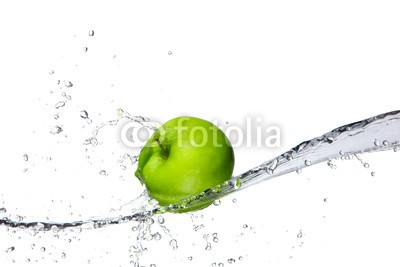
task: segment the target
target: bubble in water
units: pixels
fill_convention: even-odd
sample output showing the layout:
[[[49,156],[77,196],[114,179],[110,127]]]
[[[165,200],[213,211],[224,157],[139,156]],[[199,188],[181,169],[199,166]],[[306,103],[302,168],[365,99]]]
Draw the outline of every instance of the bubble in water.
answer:
[[[99,174],[103,176],[107,176],[109,174],[104,170],[100,170]]]
[[[84,52],[87,52],[88,51],[88,47],[84,47]]]
[[[168,51],[168,55],[172,55],[172,51]]]
[[[243,257],[242,256],[238,256],[240,257],[237,259],[242,260],[243,260]]]
[[[9,247],[5,252],[9,253],[10,252],[14,251],[15,249],[15,247],[11,246],[13,247]]]
[[[57,115],[56,113],[54,116],[54,120],[55,118],[57,120],[59,117],[58,113]]]
[[[56,103],[55,108],[58,109],[65,106],[65,101],[60,101]]]
[[[7,212],[6,208],[2,207],[1,209],[0,207],[0,213],[6,213]]]
[[[24,154],[23,156],[23,160],[26,161],[28,161],[29,158],[27,154]]]
[[[169,245],[173,247],[173,250],[176,250],[178,247],[177,241],[174,239],[172,239],[169,243]]]
[[[213,204],[215,206],[219,206],[221,204],[221,200],[218,199],[214,201]]]
[[[94,36],[94,30],[90,30],[88,33],[89,36]]]
[[[311,161],[309,160],[305,160],[305,164],[306,166],[310,166],[311,165]]]
[[[61,133],[63,130],[60,126],[54,126],[50,129],[50,133],[54,134],[53,135]]]
[[[377,174],[375,172],[371,172],[371,176],[375,176]]]
[[[80,113],[80,117],[84,119],[88,119],[88,112],[86,110],[82,110]]]
[[[236,262],[233,258],[229,258],[231,259],[228,259],[228,263],[231,264]]]
[[[213,240],[213,242],[217,243],[219,241],[218,237],[214,237]]]
[[[219,267],[223,267],[225,265],[223,263],[219,263],[218,266]]]
[[[328,200],[328,198],[324,198],[324,202],[327,202]]]
[[[210,243],[207,243],[206,248],[205,246],[205,250],[210,251],[212,248]]]
[[[150,267],[156,267],[156,264],[150,264]]]
[[[393,149],[394,152],[396,152],[400,151],[400,146],[395,146]]]
[[[379,140],[375,139],[374,141],[374,145],[377,146],[381,145],[380,144]]]
[[[236,197],[235,199],[234,197],[232,200],[233,203],[236,203],[237,201]]]
[[[53,75],[51,74],[54,74],[54,70],[50,70],[49,73],[49,74]]]
[[[66,257],[66,253],[64,252],[63,251],[61,257],[62,255],[62,259],[65,259]]]
[[[46,248],[45,247],[41,247],[40,250],[41,252],[45,252],[46,250]]]
[[[64,85],[68,88],[72,87],[73,85],[74,84],[70,81],[66,80],[64,80]]]
[[[298,174],[302,173],[302,169],[297,169],[299,170],[296,170],[297,175]]]
[[[363,165],[365,168],[369,168],[370,165],[368,163],[364,163]]]
[[[389,144],[390,143],[386,140],[384,140],[383,143],[384,146],[388,146]]]
[[[192,261],[193,257],[191,256],[189,256],[188,259],[190,261]]]
[[[340,150],[339,154],[342,156],[346,155],[345,154],[343,150]]]

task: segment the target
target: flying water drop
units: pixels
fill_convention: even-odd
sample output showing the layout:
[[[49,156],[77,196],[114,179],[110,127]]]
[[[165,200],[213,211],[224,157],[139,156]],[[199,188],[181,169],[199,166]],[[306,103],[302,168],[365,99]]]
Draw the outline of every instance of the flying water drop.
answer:
[[[72,87],[73,85],[74,84],[70,81],[66,80],[64,80],[64,85],[68,88]]]
[[[54,135],[57,134],[61,133],[63,130],[60,126],[54,126],[50,129],[50,133]]]
[[[58,109],[65,106],[65,101],[60,101],[56,103],[55,108]]]

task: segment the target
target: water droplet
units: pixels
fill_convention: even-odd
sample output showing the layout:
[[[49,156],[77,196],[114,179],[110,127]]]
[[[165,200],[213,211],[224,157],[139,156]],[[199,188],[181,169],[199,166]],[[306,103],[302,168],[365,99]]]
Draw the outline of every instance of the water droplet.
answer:
[[[29,158],[27,154],[24,154],[23,156],[23,160],[26,161],[28,161]]]
[[[9,253],[10,252],[14,251],[15,249],[15,247],[11,246],[13,247],[9,247],[5,252]]]
[[[238,178],[235,183],[235,189],[237,189],[241,187],[241,180],[242,179]]]
[[[172,51],[168,51],[168,55],[172,55]]]
[[[386,140],[384,140],[383,143],[384,146],[388,146],[389,144],[390,143]]]
[[[296,170],[297,175],[298,174],[302,173],[302,169],[297,169],[299,170]]]
[[[375,139],[374,141],[374,145],[377,146],[381,145],[380,144],[379,140]]]
[[[162,238],[161,234],[157,232],[157,233],[154,234],[153,237],[154,240],[160,240]]]
[[[375,172],[371,172],[371,176],[375,177],[374,176],[377,174]]]
[[[63,130],[60,126],[54,126],[50,129],[50,133],[55,134],[53,135],[61,133]]]
[[[55,108],[58,109],[65,106],[65,101],[60,101],[56,103]]]
[[[103,176],[107,176],[109,174],[104,170],[102,170],[98,173]]]
[[[158,216],[158,222],[159,224],[163,224],[165,221],[165,220],[162,216]]]
[[[221,204],[221,200],[217,199],[219,200],[215,200],[213,203],[214,206],[219,206]]]
[[[2,207],[1,209],[0,207],[0,213],[6,213],[7,212],[6,208]]]
[[[369,168],[371,166],[367,163],[365,163],[362,165],[366,168]]]
[[[41,247],[40,250],[41,252],[45,252],[46,250],[46,248],[45,247]]]
[[[146,224],[149,225],[150,225],[154,224],[154,220],[150,217],[147,217],[146,220]]]
[[[311,165],[311,161],[309,160],[305,160],[305,164],[306,166],[310,166]]]
[[[62,255],[62,259],[65,259],[66,257],[66,253],[64,252],[63,251],[61,257]]]
[[[169,245],[173,247],[173,250],[176,250],[178,248],[177,241],[174,239],[172,239],[169,243]]]
[[[330,159],[327,163],[328,166],[332,169],[336,169],[337,167]]]
[[[192,261],[193,257],[191,256],[189,256],[188,259],[190,261]]]
[[[88,33],[89,36],[94,36],[94,30],[90,30]]]
[[[303,236],[302,230],[299,230],[301,231],[297,234],[297,238],[302,238]]]
[[[73,83],[71,81],[65,80],[64,81],[64,85],[68,88],[73,87]]]
[[[243,260],[243,257],[242,256],[238,256],[240,257],[237,259],[242,260]]]
[[[80,117],[84,119],[88,119],[88,112],[86,110],[82,110],[80,113]]]
[[[229,258],[231,259],[228,259],[228,263],[231,264],[236,262],[233,258]]]

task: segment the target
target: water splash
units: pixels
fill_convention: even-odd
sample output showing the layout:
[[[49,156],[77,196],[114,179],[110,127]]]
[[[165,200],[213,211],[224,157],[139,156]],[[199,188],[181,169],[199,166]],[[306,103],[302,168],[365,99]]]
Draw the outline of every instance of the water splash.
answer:
[[[159,206],[156,200],[150,198],[145,190],[138,198],[122,206],[111,214],[79,221],[65,223],[51,222],[24,222],[19,220],[15,221],[8,218],[0,219],[0,224],[5,226],[31,229],[37,231],[61,230],[66,228],[77,227],[84,229],[93,229],[115,224],[131,221],[144,221],[153,215],[168,212],[175,212],[181,209],[194,208],[214,200],[215,206],[219,204],[222,197],[260,182],[292,172],[323,162],[327,162],[330,167],[335,166],[332,162],[333,159],[344,158],[363,153],[382,151],[391,149],[395,151],[400,145],[399,137],[400,127],[400,111],[393,111],[339,127],[323,135],[301,143],[288,151],[241,174],[233,177],[228,181],[194,196],[182,200],[177,203],[166,206]],[[101,124],[95,128],[91,137],[85,140],[84,145],[92,144],[94,146],[98,144],[96,137],[100,129],[107,125],[114,126],[123,118],[135,121],[143,126],[153,130],[158,127],[148,119],[140,116],[133,116],[119,108],[117,112],[118,118]],[[131,156],[122,156],[123,160]],[[137,156],[133,158],[132,162],[137,160]],[[372,177],[376,174],[371,172]]]

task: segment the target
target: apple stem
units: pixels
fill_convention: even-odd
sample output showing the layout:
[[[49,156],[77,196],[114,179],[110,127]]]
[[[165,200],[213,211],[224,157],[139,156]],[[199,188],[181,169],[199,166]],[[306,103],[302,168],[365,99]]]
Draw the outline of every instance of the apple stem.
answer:
[[[159,138],[155,139],[161,149],[165,154],[167,157],[168,153],[167,152],[162,145],[159,139],[157,139]]]

